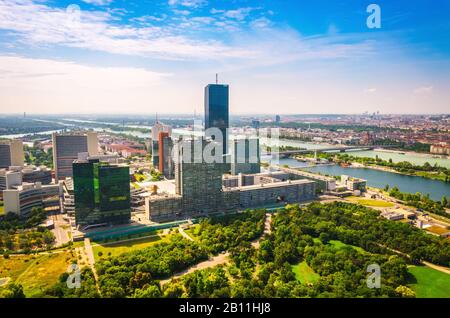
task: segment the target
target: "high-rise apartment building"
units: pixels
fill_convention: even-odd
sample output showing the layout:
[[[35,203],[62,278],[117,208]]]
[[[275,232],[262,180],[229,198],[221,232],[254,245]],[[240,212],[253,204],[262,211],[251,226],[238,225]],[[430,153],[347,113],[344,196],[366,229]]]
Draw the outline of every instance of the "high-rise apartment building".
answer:
[[[23,142],[20,140],[9,140],[0,142],[0,168],[8,168],[11,166],[24,166],[24,159]]]
[[[98,155],[98,142],[97,133],[93,132],[88,132],[84,134],[61,134],[53,133],[52,137],[53,147],[53,158],[55,173],[55,180],[61,180],[73,176],[72,165],[74,161],[78,159],[78,154],[87,152],[91,155]]]
[[[205,87],[205,94],[204,98],[205,130],[211,128],[217,128],[221,131],[222,135],[223,149],[223,154],[228,153],[228,139],[229,117],[229,86],[221,84],[210,84]]]
[[[171,155],[173,147],[173,142],[168,132],[159,132],[158,144],[159,160],[159,165],[158,169],[166,178],[171,179],[173,178],[173,171],[174,173],[172,155]]]
[[[82,226],[100,224],[115,224],[128,223],[131,217],[130,196],[130,186],[129,167],[120,165],[112,165],[108,163],[100,162],[96,159],[90,160],[78,160],[73,163],[73,182],[75,205],[75,216],[76,224]]]

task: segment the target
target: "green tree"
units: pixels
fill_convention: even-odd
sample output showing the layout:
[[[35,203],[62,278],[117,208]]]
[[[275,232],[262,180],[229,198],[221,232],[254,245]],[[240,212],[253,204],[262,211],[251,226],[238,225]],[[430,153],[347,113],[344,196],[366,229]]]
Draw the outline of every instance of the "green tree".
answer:
[[[441,202],[441,203],[443,207],[447,207],[448,203],[448,201],[446,197],[447,196],[443,196]]]
[[[23,289],[22,285],[13,283],[9,283],[6,287],[0,294],[0,298],[25,298],[25,294],[23,293]]]
[[[405,286],[401,285],[395,289],[395,291],[400,297],[411,298],[415,298],[416,296],[415,292],[409,288]]]

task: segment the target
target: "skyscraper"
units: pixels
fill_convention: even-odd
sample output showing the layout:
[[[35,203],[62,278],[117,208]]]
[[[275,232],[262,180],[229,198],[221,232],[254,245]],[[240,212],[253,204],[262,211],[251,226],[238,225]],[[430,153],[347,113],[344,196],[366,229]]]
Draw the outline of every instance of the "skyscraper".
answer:
[[[221,84],[210,84],[205,87],[205,107],[204,111],[205,117],[205,130],[209,128],[217,128],[221,131],[223,140],[223,154],[228,153],[228,139],[229,117],[229,86]]]
[[[230,152],[231,154],[231,175],[237,175],[240,173],[247,174],[251,174],[260,173],[260,157],[259,138],[243,138],[241,139],[233,139],[231,142]]]
[[[171,131],[171,127],[163,124],[157,120],[152,128],[151,136],[152,136],[151,146],[152,150],[152,163],[155,168],[159,168],[159,150],[158,146],[159,142],[159,133],[162,132],[167,132],[170,137]]]
[[[20,140],[10,140],[6,141],[2,141],[0,144],[0,168],[8,168],[11,166],[24,166],[24,159],[23,142]]]
[[[213,141],[208,141],[203,138],[193,140],[183,140],[175,144],[175,149],[174,153],[176,157],[175,164],[175,180],[176,194],[182,196],[182,211],[186,213],[195,213],[206,214],[216,212],[223,208],[222,189],[222,176],[225,163],[210,162],[206,162],[202,155],[205,148]]]
[[[67,177],[72,177],[72,163],[78,159],[78,153],[89,153],[89,155],[98,155],[98,144],[97,133],[93,132],[88,132],[85,134],[61,134],[53,133],[52,137],[53,149],[53,160],[55,172],[55,180],[61,180]]]
[[[168,132],[159,132],[158,142],[159,162],[159,170],[166,178],[171,179],[173,178],[173,162],[171,154],[173,147],[173,142]]]
[[[93,224],[117,224],[129,222],[131,210],[130,205],[130,187],[129,166],[112,165],[108,163],[100,162],[96,159],[78,160],[73,163],[73,176],[75,207],[75,216],[76,224],[83,226]]]

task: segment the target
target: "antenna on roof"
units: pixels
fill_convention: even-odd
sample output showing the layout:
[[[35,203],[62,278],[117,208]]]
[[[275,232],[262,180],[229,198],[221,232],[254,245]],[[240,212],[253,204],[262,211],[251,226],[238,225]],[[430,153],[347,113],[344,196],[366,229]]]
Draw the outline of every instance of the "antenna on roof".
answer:
[[[158,114],[156,111],[155,119],[155,123],[158,123]]]
[[[218,84],[218,73],[216,73],[216,84]]]

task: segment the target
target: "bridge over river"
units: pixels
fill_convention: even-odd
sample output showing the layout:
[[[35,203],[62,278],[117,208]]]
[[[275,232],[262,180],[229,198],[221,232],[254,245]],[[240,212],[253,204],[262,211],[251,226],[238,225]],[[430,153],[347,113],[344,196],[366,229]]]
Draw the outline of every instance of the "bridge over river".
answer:
[[[324,152],[334,152],[338,151],[341,152],[345,152],[351,150],[356,150],[360,151],[377,149],[382,148],[389,148],[394,146],[388,145],[379,146],[375,145],[368,146],[341,146],[331,147],[316,149],[306,149],[290,150],[275,152],[267,152],[267,155],[271,155],[274,156],[278,155],[280,158],[287,157],[294,155],[302,154],[313,153],[317,156],[317,153]]]

